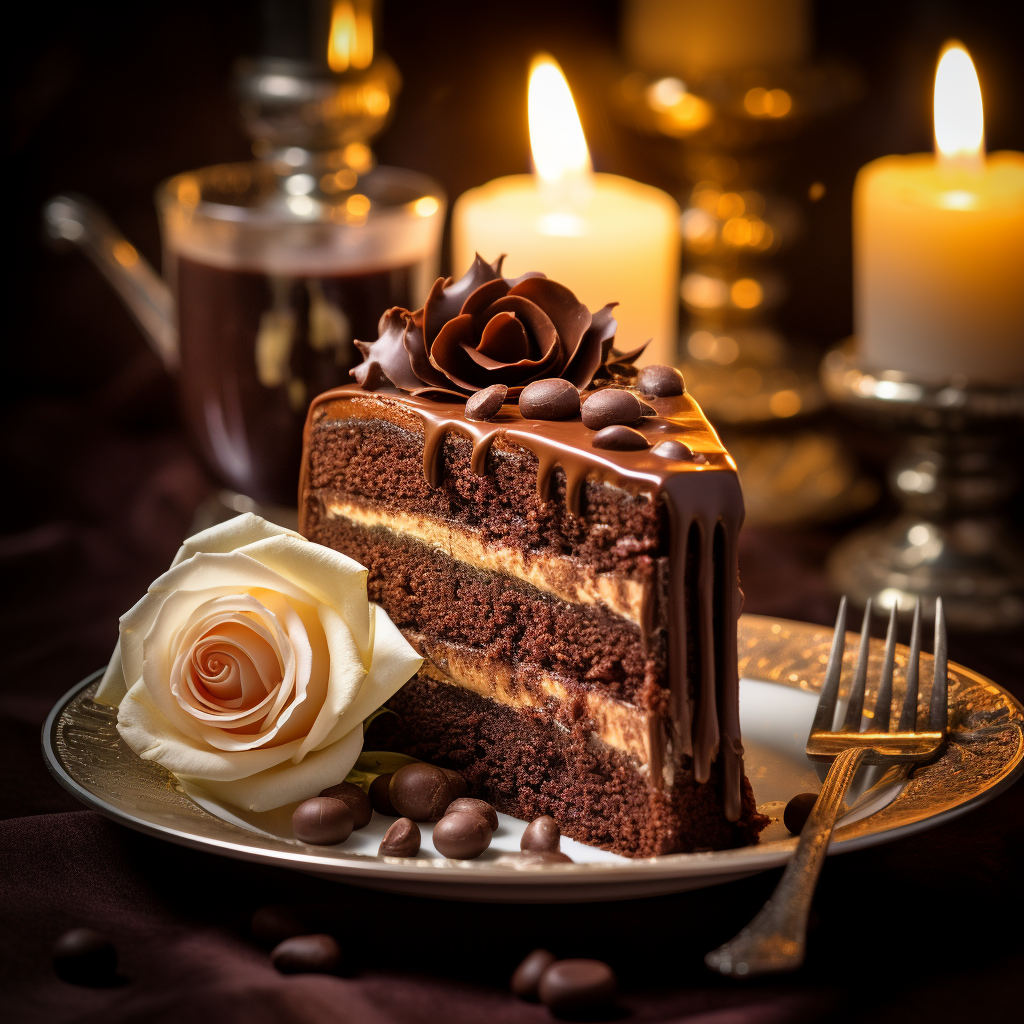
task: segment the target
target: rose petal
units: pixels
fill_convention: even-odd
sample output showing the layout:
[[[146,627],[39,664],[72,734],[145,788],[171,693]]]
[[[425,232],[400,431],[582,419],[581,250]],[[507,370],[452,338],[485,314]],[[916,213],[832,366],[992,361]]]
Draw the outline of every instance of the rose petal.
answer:
[[[171,564],[170,569],[198,553],[229,553],[244,547],[248,544],[271,537],[286,535],[301,539],[301,535],[296,532],[269,522],[252,513],[245,513],[200,532],[185,540]],[[160,582],[159,578],[148,589],[152,592]]]
[[[476,351],[481,354],[506,363],[526,359],[530,354],[530,343],[524,326],[511,311],[502,311],[494,315],[487,323],[483,330]]]

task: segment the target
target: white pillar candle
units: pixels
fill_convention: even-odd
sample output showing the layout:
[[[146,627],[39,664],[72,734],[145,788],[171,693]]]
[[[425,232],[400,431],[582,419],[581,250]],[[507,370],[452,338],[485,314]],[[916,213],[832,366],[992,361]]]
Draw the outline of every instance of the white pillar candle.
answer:
[[[855,325],[862,361],[869,368],[898,370],[922,377],[945,378],[956,376],[978,384],[1024,383],[1024,154],[1007,152],[985,157],[980,89],[971,59],[962,48],[954,46],[945,50],[936,75],[935,102],[936,155],[886,156],[867,165],[858,173],[854,194]]]
[[[673,199],[662,191],[619,176],[592,173],[586,145],[569,89],[557,65],[549,57],[536,60],[530,83],[530,131],[536,174],[503,177],[463,193],[453,208],[452,261],[456,277],[468,267],[477,251],[488,261],[505,252],[504,276],[511,277],[536,269],[570,288],[594,312],[612,300],[619,303],[614,313],[619,325],[616,346],[626,350],[653,339],[640,363],[675,363],[677,342],[679,239],[679,208]]]

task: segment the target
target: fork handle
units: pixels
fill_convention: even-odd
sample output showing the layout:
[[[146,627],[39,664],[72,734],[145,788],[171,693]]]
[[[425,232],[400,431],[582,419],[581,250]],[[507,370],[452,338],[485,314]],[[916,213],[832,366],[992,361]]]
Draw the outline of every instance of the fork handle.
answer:
[[[869,750],[853,748],[842,751],[833,761],[811,813],[801,832],[797,847],[772,895],[758,914],[735,938],[705,956],[705,964],[724,975],[749,975],[798,969],[805,957],[807,920],[817,881],[826,856],[838,813],[849,785]]]

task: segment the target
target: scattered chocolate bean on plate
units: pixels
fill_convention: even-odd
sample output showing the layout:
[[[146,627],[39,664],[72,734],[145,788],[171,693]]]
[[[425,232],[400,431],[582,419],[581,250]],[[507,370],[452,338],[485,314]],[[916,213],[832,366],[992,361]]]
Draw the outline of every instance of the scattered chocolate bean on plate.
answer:
[[[573,863],[572,858],[563,852],[551,850],[544,850],[540,851],[525,851],[520,854],[516,867],[531,867],[545,864],[566,863]]]
[[[546,949],[538,948],[526,956],[513,973],[510,983],[511,992],[520,998],[536,1002],[538,998],[538,988],[541,978],[546,970],[558,959]]]
[[[521,851],[532,852],[555,852],[559,850],[561,834],[559,827],[551,816],[545,815],[533,820],[527,827],[522,836],[520,845]]]
[[[486,421],[491,420],[498,412],[505,401],[508,391],[507,385],[496,384],[475,393],[466,401],[465,410],[465,415],[468,420]]]
[[[472,859],[483,853],[490,844],[491,830],[488,822],[479,814],[473,811],[455,811],[445,815],[433,828],[433,843],[436,850],[445,857],[456,859]]]
[[[415,857],[419,851],[421,843],[421,834],[418,825],[408,817],[401,817],[390,826],[384,836],[379,848],[378,854],[382,856]]]
[[[538,986],[538,994],[541,1002],[557,1015],[572,1015],[603,1010],[608,1007],[615,995],[617,987],[616,976],[609,966],[601,961],[589,959],[569,959],[555,962],[544,971]]]
[[[632,425],[640,422],[643,417],[643,409],[639,400],[627,390],[608,389],[596,392],[588,397],[582,406],[581,415],[584,425],[593,430],[598,431],[608,426],[617,424]]]
[[[55,942],[51,951],[52,961],[57,974],[62,980],[74,984],[99,987],[109,985],[115,978],[118,962],[116,950],[108,936],[92,928],[74,928],[63,933]]]
[[[637,377],[636,386],[641,393],[653,398],[678,396],[685,393],[684,379],[680,371],[673,367],[665,365],[650,365],[640,369]]]
[[[403,767],[394,773],[390,782],[389,791],[391,802],[398,814],[416,821],[435,821],[441,818],[451,802],[451,788],[448,778],[442,769],[426,763],[415,763]]]
[[[269,905],[257,909],[253,914],[251,920],[251,931],[256,939],[275,946],[284,939],[308,933],[309,928],[295,908],[284,905]]]
[[[449,780],[451,797],[453,801],[457,799],[465,798],[468,793],[468,786],[465,779],[461,773],[453,769],[443,768],[442,770]]]
[[[447,809],[447,813],[452,813],[458,811],[468,811],[480,814],[488,823],[493,833],[499,826],[497,813],[493,806],[484,800],[468,797],[460,797],[452,802]]]
[[[329,974],[337,972],[341,965],[341,951],[337,942],[332,936],[325,934],[310,934],[287,938],[277,945],[271,953],[271,960],[275,968],[282,974],[317,973]]]
[[[353,827],[356,831],[366,826],[371,821],[373,808],[369,796],[357,785],[347,782],[343,782],[320,792],[319,796],[340,799],[348,805],[353,817]]]
[[[398,816],[390,798],[389,788],[393,773],[386,773],[376,777],[370,784],[368,795],[373,809],[379,813],[389,816]]]
[[[352,812],[347,803],[332,797],[315,797],[300,803],[293,813],[292,821],[295,838],[303,842],[316,845],[337,845],[348,839],[353,829],[354,820]]]
[[[614,425],[603,428],[592,437],[591,442],[595,448],[610,450],[642,450],[650,447],[650,442],[638,431],[623,425]]]
[[[787,803],[783,815],[783,821],[787,829],[794,835],[799,835],[806,822],[817,799],[817,793],[803,793],[795,796]]]
[[[527,419],[552,420],[564,420],[571,419],[579,415],[581,410],[579,392],[571,382],[560,378],[550,378],[531,383],[524,388],[519,397],[519,407],[521,415]]]

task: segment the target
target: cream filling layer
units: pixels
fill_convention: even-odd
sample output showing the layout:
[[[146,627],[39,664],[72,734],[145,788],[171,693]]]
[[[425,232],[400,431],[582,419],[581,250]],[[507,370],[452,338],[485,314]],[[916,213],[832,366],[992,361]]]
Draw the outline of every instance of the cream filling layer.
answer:
[[[567,731],[582,719],[591,738],[627,755],[636,762],[641,773],[650,775],[654,750],[658,744],[663,726],[657,716],[628,702],[593,691],[572,692],[559,680],[538,668],[515,667],[507,663],[483,657],[470,649],[438,641],[428,641],[420,634],[403,630],[408,640],[425,659],[424,672],[438,682],[461,687],[510,708],[536,710]],[[666,758],[662,769],[666,786],[672,784],[671,758]]]
[[[502,573],[521,580],[566,602],[589,605],[600,605],[617,615],[642,627],[645,592],[644,584],[617,573],[598,573],[565,556],[531,555],[510,547],[486,544],[473,532],[430,517],[366,507],[339,500],[326,502],[326,514],[333,518],[343,518],[364,527],[382,527],[399,535],[445,551],[452,558],[480,569]]]

